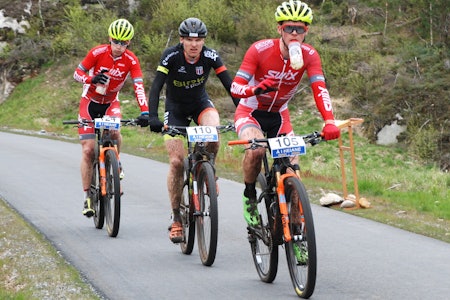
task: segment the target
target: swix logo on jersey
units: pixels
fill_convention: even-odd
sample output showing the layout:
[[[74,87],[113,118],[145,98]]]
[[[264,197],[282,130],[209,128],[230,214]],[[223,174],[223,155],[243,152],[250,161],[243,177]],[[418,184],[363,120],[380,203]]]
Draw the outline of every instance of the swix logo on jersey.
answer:
[[[144,87],[142,82],[135,82],[134,84],[135,88],[135,92],[139,106],[143,106],[147,105],[147,102]]]
[[[86,81],[89,77],[85,75],[81,76],[77,73],[75,72],[74,76],[76,81],[77,81],[81,82],[86,83]]]
[[[293,72],[293,71],[289,69],[286,73],[277,71],[278,70],[269,70],[268,72],[268,76],[270,77],[274,77],[278,79],[281,79],[289,81],[294,81],[296,80],[296,76],[300,73],[298,72]]]
[[[332,111],[332,107],[331,100],[328,90],[326,88],[319,86],[320,93],[317,95],[323,99],[324,106],[326,111]]]
[[[247,87],[246,85],[241,85],[237,83],[233,82],[231,85],[231,86],[230,90],[232,94],[241,95],[246,95],[246,91]]]
[[[172,84],[176,87],[183,87],[187,89],[195,87],[204,83],[205,79],[205,77],[203,76],[201,77],[196,79],[183,81],[174,80]]]
[[[209,50],[205,51],[204,52],[204,56],[208,58],[210,58],[215,61],[216,61],[216,60],[218,56],[218,55],[215,51]]]
[[[116,69],[111,69],[109,70],[109,74],[113,77],[118,77],[123,78],[125,72],[120,70],[121,69],[114,68]]]

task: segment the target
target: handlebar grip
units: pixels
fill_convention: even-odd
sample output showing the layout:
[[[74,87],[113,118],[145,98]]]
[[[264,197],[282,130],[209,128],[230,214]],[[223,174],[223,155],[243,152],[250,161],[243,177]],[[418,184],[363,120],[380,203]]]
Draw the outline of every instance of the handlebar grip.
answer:
[[[79,124],[79,121],[77,120],[65,120],[61,123],[66,124]]]
[[[230,142],[229,140],[228,145],[232,146],[233,145],[240,145],[249,144],[250,141],[248,140],[233,140],[231,141]]]

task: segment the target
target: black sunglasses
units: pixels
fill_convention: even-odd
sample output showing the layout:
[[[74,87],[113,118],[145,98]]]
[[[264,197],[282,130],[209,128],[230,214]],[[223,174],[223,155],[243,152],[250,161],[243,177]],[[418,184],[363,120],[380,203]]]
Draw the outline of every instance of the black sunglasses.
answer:
[[[296,30],[297,34],[302,34],[306,32],[307,31],[307,27],[302,26],[286,25],[281,27],[283,28],[282,29],[285,33],[292,34],[294,30],[295,32]]]
[[[115,45],[127,46],[129,45],[129,41],[118,41],[120,40],[111,39],[112,43],[117,44]]]

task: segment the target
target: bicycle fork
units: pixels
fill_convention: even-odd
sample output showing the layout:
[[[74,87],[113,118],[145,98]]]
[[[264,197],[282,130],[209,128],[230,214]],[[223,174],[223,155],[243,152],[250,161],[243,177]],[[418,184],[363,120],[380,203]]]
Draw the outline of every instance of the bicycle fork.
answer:
[[[288,209],[286,201],[285,192],[284,180],[289,177],[295,177],[298,175],[287,173],[282,175],[278,172],[276,176],[277,178],[277,193],[278,197],[282,223],[284,238],[285,242],[289,242],[293,239],[289,226],[289,222],[290,224]],[[296,239],[294,236],[294,240]],[[292,202],[291,205],[293,205]]]
[[[100,146],[99,153],[99,157],[100,177],[100,186],[101,196],[105,196],[107,192],[106,185],[106,172],[105,159],[105,155],[106,151],[110,150],[115,152],[117,159],[119,159],[118,151],[117,150],[116,146],[112,147],[113,146]]]

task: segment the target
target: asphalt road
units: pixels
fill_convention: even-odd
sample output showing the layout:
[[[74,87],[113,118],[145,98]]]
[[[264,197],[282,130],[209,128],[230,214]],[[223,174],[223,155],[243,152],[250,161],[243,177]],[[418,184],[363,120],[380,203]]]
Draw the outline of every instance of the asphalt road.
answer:
[[[201,264],[196,246],[191,256],[182,254],[178,245],[172,244],[168,238],[167,227],[170,222],[170,210],[166,187],[167,164],[125,154],[120,155],[126,176],[122,183],[124,191],[120,231],[117,238],[109,238],[105,230],[94,229],[93,221],[82,216],[82,196],[79,170],[80,148],[79,144],[0,132],[0,195],[55,245],[67,260],[77,268],[107,299],[296,299],[286,266],[284,250],[280,249],[279,271],[276,279],[271,285],[261,282],[254,268],[246,235],[245,222],[242,216],[241,192],[244,185],[219,178],[220,193],[219,214],[219,241],[217,255],[213,266],[207,268]],[[318,272],[316,288],[312,299],[450,299],[450,244],[319,206],[313,205],[318,252]]]

